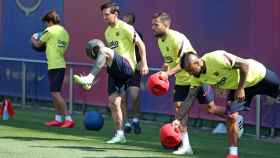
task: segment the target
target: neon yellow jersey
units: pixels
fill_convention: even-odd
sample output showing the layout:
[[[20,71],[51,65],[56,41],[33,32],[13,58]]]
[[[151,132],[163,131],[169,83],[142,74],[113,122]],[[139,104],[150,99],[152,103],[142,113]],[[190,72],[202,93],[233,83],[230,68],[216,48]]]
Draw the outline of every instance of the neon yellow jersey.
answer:
[[[64,58],[64,54],[68,47],[69,43],[69,35],[65,29],[60,25],[54,25],[45,29],[42,36],[40,37],[40,41],[43,41],[41,42],[46,43],[46,55],[48,67],[49,71],[50,69],[65,68],[66,66],[65,60]]]
[[[240,74],[239,69],[233,68],[235,64],[235,60],[236,56],[225,51],[221,50],[216,51],[205,54],[202,58],[206,65],[206,73],[202,74],[200,74],[200,78],[195,78],[202,83],[206,83],[210,85],[213,85],[218,88],[223,89],[237,89],[239,84],[240,76]],[[255,60],[251,59],[246,59],[249,65],[249,69],[247,78],[245,82],[245,87],[250,87],[255,85],[260,82],[264,78],[266,73],[266,69],[264,65]],[[232,62],[233,63],[228,63],[228,58],[230,58]]]
[[[108,26],[105,32],[105,37],[108,44],[110,48],[114,49],[117,53],[126,59],[127,59],[131,66],[133,70],[135,70],[136,64],[135,45],[134,41],[135,35],[135,28],[134,30],[133,26],[129,25],[121,20],[118,20],[115,25],[116,26]]]
[[[169,68],[171,69],[175,67],[180,61],[180,57],[182,53],[185,53],[191,51],[196,53],[196,52],[193,48],[190,42],[186,37],[186,36],[179,32],[170,29],[167,33],[165,39],[159,38],[158,40],[158,44],[165,63],[168,64]],[[190,85],[190,81],[191,77],[190,76],[186,71],[183,70],[176,74],[176,85],[182,85],[182,86],[186,85]]]

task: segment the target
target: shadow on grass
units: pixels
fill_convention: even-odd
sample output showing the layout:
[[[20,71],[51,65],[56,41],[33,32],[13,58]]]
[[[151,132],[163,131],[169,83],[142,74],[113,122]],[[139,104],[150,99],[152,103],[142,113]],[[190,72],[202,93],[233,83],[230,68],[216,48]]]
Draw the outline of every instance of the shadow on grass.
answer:
[[[30,147],[41,148],[54,148],[69,149],[74,149],[84,151],[95,151],[102,152],[107,151],[101,148],[92,147],[84,146],[32,146]]]
[[[30,147],[43,148],[55,148],[68,149],[72,149],[84,151],[96,151],[103,152],[107,150],[111,150],[126,151],[137,151],[141,152],[154,151],[154,150],[143,149],[129,148],[112,147],[103,147],[105,148],[96,147],[90,146],[92,147],[86,146],[32,146]]]
[[[128,148],[112,147],[103,147],[105,148],[94,147],[78,146],[56,146],[56,148],[72,149],[77,149],[89,151],[91,151],[87,149],[99,150],[97,151],[102,150],[100,151],[111,150],[126,151],[138,151],[142,152],[143,150],[143,152],[147,151],[151,151],[153,150],[144,149]]]
[[[0,137],[0,139],[11,139],[21,141],[79,141],[81,140],[66,139],[50,138],[34,137],[19,137],[7,136],[4,136]]]
[[[162,158],[162,156],[159,157],[155,156],[147,156],[149,157],[145,156],[141,156],[143,157],[137,156],[124,156],[126,157],[122,156],[105,156],[101,158]],[[85,158],[97,158],[95,157],[82,157]]]
[[[57,134],[66,135],[78,136],[82,138],[81,141],[84,141],[84,138],[89,139],[93,139],[106,142],[104,141],[111,138],[114,125],[111,118],[105,118],[105,122],[104,126],[102,130],[98,132],[85,130],[83,126],[83,116],[75,114],[73,117],[76,122],[75,128],[69,129],[63,129],[55,127],[51,127],[47,128],[42,124],[46,121],[53,117],[51,111],[41,110],[31,110],[33,109],[25,110],[17,109],[17,115],[12,119],[8,121],[1,121],[0,119],[0,124],[12,127],[28,129],[37,130],[35,131],[42,132],[53,133]],[[144,129],[144,133],[138,136],[134,135],[130,135],[127,140],[129,140],[127,144],[121,145],[125,148],[133,146],[136,146],[148,149],[155,149],[156,151],[160,151],[160,144],[152,143],[150,142],[157,142],[158,135],[158,131],[154,131],[155,127],[149,124],[143,124],[142,128]],[[63,139],[42,138],[30,137],[10,137],[8,134],[6,139],[16,139],[24,141],[43,140],[59,140],[63,141]],[[67,139],[64,141],[71,141],[73,140]]]

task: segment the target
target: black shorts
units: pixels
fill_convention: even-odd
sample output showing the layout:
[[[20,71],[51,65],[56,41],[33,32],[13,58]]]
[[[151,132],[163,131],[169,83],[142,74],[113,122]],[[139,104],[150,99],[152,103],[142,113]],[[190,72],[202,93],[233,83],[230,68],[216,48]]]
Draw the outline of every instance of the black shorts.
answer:
[[[214,92],[211,86],[205,84],[201,86],[200,85],[198,95],[196,96],[200,104],[207,104],[214,100]],[[175,90],[174,94],[174,98],[173,101],[176,102],[183,102],[186,98],[188,95],[188,91],[189,93],[190,86],[185,86],[175,85],[174,91]]]
[[[57,68],[59,69],[54,69],[48,70],[48,76],[50,91],[53,92],[60,92],[61,90],[62,85],[63,83],[65,72],[65,68]]]
[[[234,98],[234,94],[235,90],[232,90],[230,91],[227,99],[232,103],[229,111],[232,112],[236,112],[250,109],[250,105],[252,100],[254,96],[259,95],[266,95],[275,98],[279,96],[279,91],[280,81],[277,75],[273,72],[268,69],[266,69],[266,73],[265,78],[255,85],[251,87],[245,88],[245,100],[241,102],[235,101]]]
[[[113,61],[111,66],[107,68],[107,71],[109,75],[108,78],[108,88],[107,90],[109,95],[110,95],[115,92],[116,92],[120,93],[122,89],[127,89],[129,80],[133,77],[134,73],[128,61],[124,58],[116,53],[114,55]]]
[[[135,87],[136,87],[140,88],[141,78],[140,70],[139,72],[137,69],[132,79],[129,80],[128,87],[132,87],[130,86]]]

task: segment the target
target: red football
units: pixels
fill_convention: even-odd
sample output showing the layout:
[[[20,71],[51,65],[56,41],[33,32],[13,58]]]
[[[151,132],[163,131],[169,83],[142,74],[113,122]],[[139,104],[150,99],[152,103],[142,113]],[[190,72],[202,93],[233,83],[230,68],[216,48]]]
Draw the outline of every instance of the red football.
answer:
[[[160,75],[160,72],[156,72],[158,73],[155,73],[149,76],[147,83],[147,87],[148,91],[150,91],[153,95],[157,96],[161,96],[167,93],[169,88],[169,82],[167,78],[162,77],[162,75]]]

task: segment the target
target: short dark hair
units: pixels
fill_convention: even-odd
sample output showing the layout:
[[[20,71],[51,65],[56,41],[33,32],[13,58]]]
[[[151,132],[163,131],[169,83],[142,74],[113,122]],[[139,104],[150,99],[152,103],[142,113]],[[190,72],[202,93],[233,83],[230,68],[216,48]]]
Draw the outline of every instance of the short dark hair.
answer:
[[[107,2],[101,5],[100,9],[101,9],[102,12],[104,9],[110,8],[110,12],[113,14],[117,13],[115,12],[120,13],[120,9],[118,4],[110,1],[108,2]]]
[[[153,19],[157,18],[161,19],[159,20],[163,22],[167,22],[171,23],[171,17],[168,13],[164,12],[158,12],[153,15]]]
[[[45,22],[53,22],[55,24],[59,24],[60,22],[60,18],[58,14],[55,10],[50,10],[52,11],[49,11],[46,15],[42,17],[42,21]]]
[[[130,12],[126,13],[125,12],[124,16],[128,17],[129,21],[128,20],[128,24],[133,25],[135,22],[136,18],[134,13]]]
[[[180,59],[180,66],[183,70],[186,66],[186,63],[187,65],[189,61],[188,60],[189,56],[192,55],[198,56],[195,52],[191,51],[187,51],[189,52],[184,52]],[[187,63],[186,61],[187,59]]]

